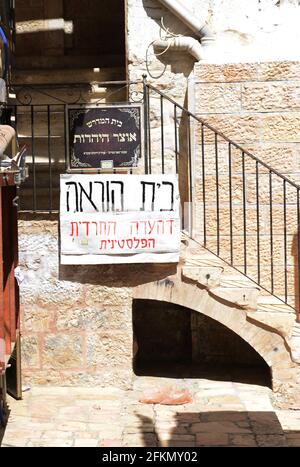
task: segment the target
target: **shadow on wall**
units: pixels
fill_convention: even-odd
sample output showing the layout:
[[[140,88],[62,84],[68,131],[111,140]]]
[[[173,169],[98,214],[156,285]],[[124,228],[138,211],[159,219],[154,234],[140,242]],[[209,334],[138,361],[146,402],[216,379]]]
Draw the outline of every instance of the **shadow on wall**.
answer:
[[[147,63],[146,64],[147,71],[150,77],[154,79],[162,77],[166,69],[167,65],[170,65],[170,69],[172,73],[180,73],[187,78],[189,77],[194,67],[195,59],[188,54],[169,51],[165,53],[161,53],[161,51],[155,55],[154,54],[151,43],[149,43],[148,53],[145,50],[146,59]],[[149,3],[147,0],[143,0],[143,6],[146,13],[157,25],[161,27],[161,34],[162,38],[166,37],[166,31],[170,31],[173,35],[180,35],[191,36],[192,32],[179,20],[171,13],[167,11],[167,9],[161,7],[160,3],[157,0],[157,8],[153,7],[149,7]],[[157,69],[157,62],[161,62],[162,66]],[[154,39],[161,39],[160,35],[158,32],[157,35]],[[164,21],[162,26],[161,17]],[[165,28],[165,32],[164,30],[163,25]]]
[[[250,412],[228,411],[207,411],[209,412],[191,413],[175,413],[172,422],[168,421],[168,424],[174,426],[170,434],[166,432],[159,434],[154,421],[149,417],[138,415],[140,423],[139,429],[143,440],[143,446],[150,447],[193,447],[197,446],[234,447],[271,447],[300,446],[300,431],[284,431],[275,412]]]
[[[168,276],[176,274],[177,270],[177,264],[173,263],[144,263],[142,264],[118,264],[96,265],[59,265],[59,280],[63,280],[77,283],[113,287],[133,287],[155,281],[160,281],[166,279]]]

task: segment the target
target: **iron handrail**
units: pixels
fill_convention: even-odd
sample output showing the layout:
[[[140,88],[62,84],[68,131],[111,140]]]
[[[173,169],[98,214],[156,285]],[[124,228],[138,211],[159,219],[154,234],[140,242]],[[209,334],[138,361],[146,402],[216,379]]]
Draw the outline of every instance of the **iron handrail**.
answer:
[[[144,79],[144,94],[147,107],[145,114],[148,121],[148,133],[145,138],[151,141],[150,130],[151,123],[149,115],[151,106],[149,102],[149,95],[154,94],[160,102],[160,118],[163,123],[163,102],[167,101],[174,106],[175,144],[175,158],[178,159],[177,138],[178,130],[176,120],[180,110],[186,117],[187,137],[188,141],[184,147],[188,152],[188,170],[191,175],[191,157],[190,153],[191,137],[191,121],[196,125],[201,126],[200,137],[194,132],[194,137],[199,139],[195,142],[194,150],[198,146],[198,152],[202,173],[201,187],[202,193],[202,201],[197,200],[203,209],[202,217],[203,241],[201,245],[250,279],[256,284],[295,310],[298,305],[297,301],[300,294],[299,256],[300,252],[300,186],[221,132],[148,82]],[[295,269],[294,276],[294,284],[291,285],[290,275],[291,264],[288,260],[288,247],[289,235],[293,240],[296,231],[296,251],[293,263]],[[237,160],[242,168],[238,172],[241,185],[241,196],[238,200],[234,198],[233,186],[234,180],[233,165]],[[254,168],[249,174],[254,180],[254,192],[253,201],[249,201],[247,197],[247,172],[246,165],[251,159]],[[223,172],[219,172],[219,140],[227,146],[228,164]],[[221,216],[224,203],[229,205],[229,227],[225,233],[220,230],[222,226]],[[261,197],[262,180],[260,176],[267,177],[267,185],[268,195],[264,201]],[[206,144],[211,145],[214,162],[208,167],[206,156]],[[280,219],[275,231],[275,208],[278,209],[278,201],[275,197],[280,195],[279,210]],[[275,242],[280,242],[280,261],[276,263],[276,257]],[[296,228],[292,236],[288,229],[288,221],[294,222]],[[288,219],[288,205],[295,208],[294,218]],[[288,188],[293,189],[296,200],[288,201]],[[260,218],[262,208],[268,213],[264,226]],[[269,241],[268,254],[261,249],[263,241]],[[213,186],[208,186],[207,174],[208,168],[213,179]],[[192,228],[189,232],[189,236],[197,241],[197,232]],[[162,159],[161,166],[164,167],[164,142],[161,138],[162,149],[161,154]],[[238,213],[238,228],[234,223],[237,219],[236,202],[242,214]],[[193,193],[191,189],[188,200],[194,205]],[[225,176],[226,197],[224,197],[224,179],[220,182],[221,175]],[[256,245],[249,246],[250,238],[256,238]],[[269,271],[269,278],[263,277],[263,268]],[[213,133],[208,143],[205,130]],[[149,159],[151,166],[151,148],[147,147]],[[253,220],[249,220],[248,214],[253,209]],[[274,187],[275,180],[280,184],[276,191]],[[223,187],[223,198],[222,205],[220,191]],[[240,238],[238,248],[233,243]],[[224,251],[225,240],[230,242]],[[211,244],[214,236],[216,239],[215,244]],[[193,183],[190,177],[190,187]],[[253,232],[253,222],[256,226]],[[240,258],[236,259],[238,251]],[[264,262],[261,261],[264,254]],[[179,159],[183,154],[179,154]],[[234,154],[233,149],[237,150]]]
[[[146,86],[159,94],[164,98],[181,110],[187,115],[188,115],[196,120],[200,123],[205,127],[213,132],[222,138],[233,146],[240,150],[245,154],[262,165],[268,170],[272,172],[284,180],[289,183],[295,188],[300,190],[300,186],[279,172],[250,152],[229,138],[224,134],[220,131],[209,124],[181,105],[161,91],[156,88],[150,84],[146,82]]]

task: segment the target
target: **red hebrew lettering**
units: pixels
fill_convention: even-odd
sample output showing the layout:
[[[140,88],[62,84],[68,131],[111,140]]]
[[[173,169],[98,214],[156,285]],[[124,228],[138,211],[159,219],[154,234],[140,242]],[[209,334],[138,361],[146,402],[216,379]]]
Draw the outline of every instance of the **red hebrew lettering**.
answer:
[[[141,248],[147,248],[147,239],[144,238],[140,240],[141,242]]]
[[[112,221],[108,221],[107,224],[107,235],[110,235],[111,233],[111,227],[113,231],[112,234],[115,235],[116,233],[116,222]]]
[[[151,238],[152,239],[148,239],[148,247],[151,248],[150,243],[152,243],[152,248],[155,248],[155,239]]]
[[[170,234],[173,234],[173,226],[174,220],[172,219],[167,220],[165,221],[168,222],[170,225]]]
[[[130,224],[130,233],[131,235],[136,234],[140,233],[139,232],[139,222],[137,221],[131,221]],[[134,226],[135,228],[135,232],[133,232]]]
[[[164,234],[164,220],[158,220],[157,223],[157,233],[160,234],[158,233]]]
[[[146,236],[147,232],[147,221],[142,220],[140,221],[139,222],[140,226],[142,224],[144,224],[144,232],[143,232]]]
[[[101,240],[100,243],[100,250],[106,249],[107,247],[107,240]],[[103,246],[104,244],[104,248]]]
[[[151,221],[148,221],[148,223],[149,229],[148,234],[151,234],[153,231],[155,227],[156,221],[153,221],[151,224]]]
[[[138,238],[134,237],[133,240],[135,243],[135,244],[134,248],[137,249],[138,249],[140,242],[140,240]]]
[[[100,236],[101,235],[106,235],[106,222],[104,221],[99,221]]]
[[[131,249],[133,248],[133,240],[132,239],[128,239],[126,240],[127,246],[130,250]]]
[[[78,223],[76,222],[71,222],[72,231],[70,235],[70,236],[74,236],[75,235],[74,233],[74,229],[76,233],[76,236],[78,236]],[[74,227],[75,225],[75,229]]]
[[[125,244],[125,240],[118,240],[117,243],[119,247],[119,248],[123,249]]]
[[[86,228],[86,236],[90,235],[89,234],[89,226],[90,222],[86,221],[82,222],[81,223],[81,224],[85,224]]]
[[[91,224],[95,225],[95,234],[97,237],[98,233],[98,223],[94,221],[92,221]]]
[[[115,242],[117,241],[113,240],[108,240],[108,243],[112,244],[111,245],[111,249],[114,249],[115,245]]]

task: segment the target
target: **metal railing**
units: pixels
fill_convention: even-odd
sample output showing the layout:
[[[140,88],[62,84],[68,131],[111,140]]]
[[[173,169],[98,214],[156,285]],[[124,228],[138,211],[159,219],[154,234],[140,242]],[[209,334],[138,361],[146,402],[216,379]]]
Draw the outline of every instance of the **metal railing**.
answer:
[[[142,97],[135,88],[136,82],[116,81],[107,81],[90,85],[85,83],[45,85],[37,84],[20,84],[11,86],[11,91],[15,96],[14,102],[8,105],[7,109],[11,116],[11,123],[16,129],[18,135],[19,145],[25,144],[27,148],[27,163],[29,170],[29,177],[20,189],[20,211],[35,213],[57,213],[59,209],[59,175],[67,171],[67,161],[68,153],[66,132],[67,132],[66,110],[68,105],[75,105],[82,106],[89,104],[100,105],[107,102],[116,103],[120,97],[125,101],[128,95],[132,101],[140,101]],[[102,89],[101,94],[104,86],[106,91],[100,98],[97,89]]]
[[[252,280],[262,288],[293,308],[297,308],[300,286],[299,262],[300,242],[299,230],[300,220],[300,186],[286,177],[216,129],[148,83],[144,83],[146,121],[151,125],[151,100],[150,96],[156,95],[160,99],[161,157],[161,168],[163,173],[165,166],[164,114],[163,109],[167,102],[172,107],[168,116],[173,114],[174,138],[174,158],[180,182],[182,178],[186,177],[186,182],[180,185],[188,192],[182,195],[186,203],[191,203],[189,225],[190,236],[199,241],[207,249]],[[150,126],[147,130],[146,151],[148,155],[148,169],[151,174],[151,131]],[[178,167],[183,157],[187,162],[185,175]]]
[[[300,223],[299,186],[239,145],[181,105],[150,84],[144,78],[143,82],[118,82],[98,83],[99,86],[111,86],[111,92],[116,93],[126,89],[126,101],[143,103],[144,129],[144,158],[139,167],[133,169],[133,173],[178,173],[182,210],[182,227],[206,248],[287,304],[297,307],[300,285],[300,276],[298,272],[300,244],[298,232]],[[31,154],[30,167],[30,177],[21,192],[21,209],[33,212],[54,212],[58,210],[59,174],[66,170],[65,108],[70,103],[84,103],[82,85],[71,92],[78,92],[78,97],[67,101],[43,89],[34,87],[46,101],[41,104],[34,103],[25,88],[18,88],[17,103],[12,108],[19,137],[22,137],[22,124],[27,130],[26,134],[28,153]],[[43,121],[43,130],[34,123]],[[43,150],[43,162],[39,157]]]

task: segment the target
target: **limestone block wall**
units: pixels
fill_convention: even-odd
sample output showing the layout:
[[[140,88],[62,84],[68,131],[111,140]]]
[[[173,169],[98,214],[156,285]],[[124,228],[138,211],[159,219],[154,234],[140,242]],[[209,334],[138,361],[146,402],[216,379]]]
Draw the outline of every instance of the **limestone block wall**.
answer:
[[[217,65],[199,63],[195,65],[195,114],[279,172],[297,184],[300,180],[300,124],[299,102],[300,85],[299,76],[300,62],[268,62],[264,63],[234,64]],[[245,177],[247,252],[248,257],[247,272],[256,281],[258,273],[257,267],[260,263],[262,284],[270,290],[271,284],[270,264],[271,260],[271,227],[273,235],[274,284],[277,292],[282,298],[285,293],[284,276],[284,189],[286,189],[287,275],[289,303],[295,306],[295,296],[297,292],[298,265],[297,256],[297,189],[287,183],[285,188],[282,180],[272,173],[272,208],[270,208],[270,178],[269,171],[260,165],[258,170],[259,184],[259,226],[257,222],[257,196],[256,163],[245,155]],[[241,151],[232,146],[231,150],[233,237],[234,263],[243,269],[244,264],[243,185],[242,162],[243,157]],[[229,147],[227,141],[218,136],[218,183],[220,207],[220,256],[230,261]],[[206,211],[208,246],[215,252],[217,240],[216,175],[215,139],[212,132],[204,129]],[[200,123],[196,128],[195,157],[195,189],[198,206],[196,217],[195,233],[199,240],[203,239],[203,202],[201,128]],[[257,232],[259,228],[259,257],[258,250]],[[269,219],[272,213],[272,225]]]

